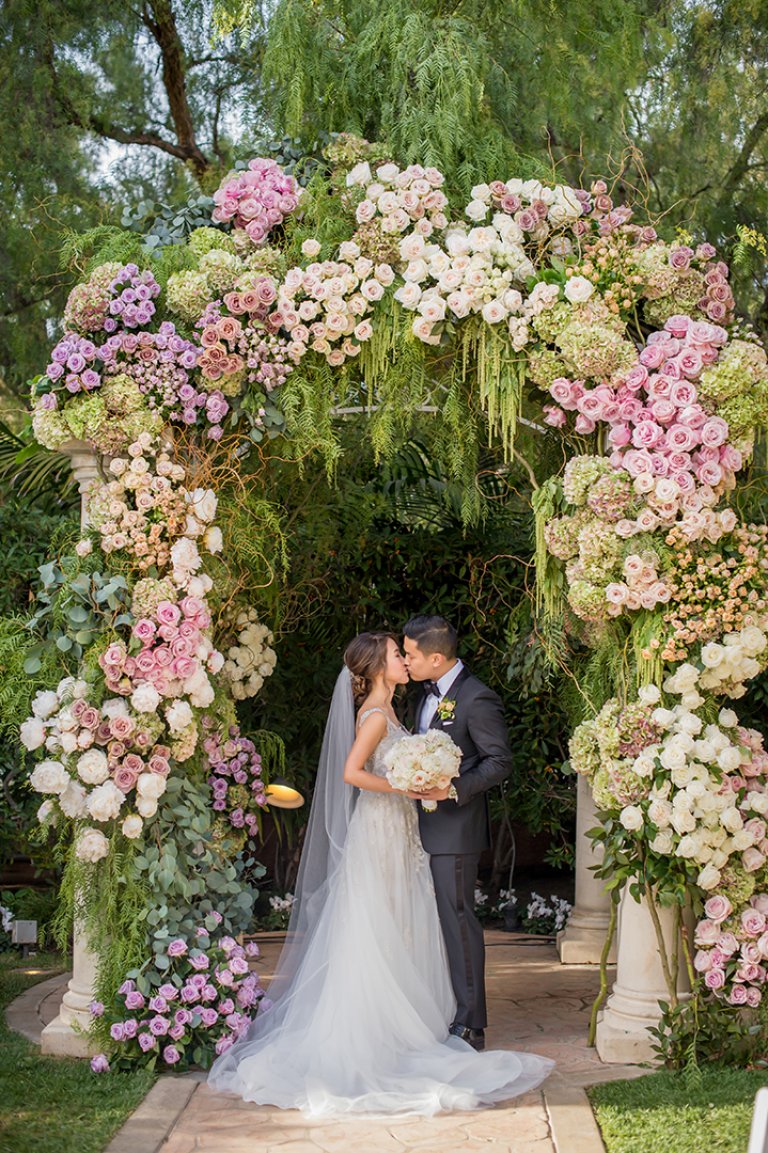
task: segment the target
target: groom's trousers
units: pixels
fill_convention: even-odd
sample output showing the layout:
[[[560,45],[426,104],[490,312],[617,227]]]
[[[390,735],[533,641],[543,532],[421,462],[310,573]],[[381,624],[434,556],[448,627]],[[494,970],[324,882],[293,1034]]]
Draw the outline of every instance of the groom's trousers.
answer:
[[[457,1002],[455,1021],[474,1029],[485,1029],[487,1022],[484,969],[485,965],[485,948],[482,928],[474,912],[474,897],[480,853],[464,855],[442,854],[431,855],[430,860],[440,921],[445,941],[451,978]]]

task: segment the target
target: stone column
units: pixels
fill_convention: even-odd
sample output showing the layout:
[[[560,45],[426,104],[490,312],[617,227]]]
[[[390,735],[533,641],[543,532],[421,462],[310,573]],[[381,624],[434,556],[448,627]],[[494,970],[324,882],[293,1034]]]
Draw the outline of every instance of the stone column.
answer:
[[[87,1035],[91,1022],[89,1006],[93,999],[97,958],[90,950],[81,925],[76,918],[74,929],[73,960],[73,973],[63,997],[59,1013],[43,1030],[41,1037],[41,1052],[58,1056],[89,1057],[97,1051]],[[87,496],[93,484],[100,476],[99,460],[88,442],[73,440],[61,445],[61,451],[70,457],[72,469],[81,495],[81,529],[88,527]]]
[[[614,986],[597,1026],[596,1047],[600,1059],[607,1063],[641,1063],[658,1060],[652,1049],[652,1039],[647,1029],[660,1021],[659,1002],[670,1000],[658,952],[657,938],[646,900],[636,901],[626,888],[622,896],[619,915],[617,976]],[[656,907],[668,953],[671,957],[673,909]],[[689,988],[681,948],[678,975],[678,988],[681,998],[685,999]]]
[[[575,901],[567,926],[557,934],[557,947],[562,964],[599,964],[607,935],[610,915],[610,896],[604,891],[603,882],[596,878],[590,867],[601,862],[603,854],[602,846],[594,843],[587,836],[587,831],[597,824],[596,810],[591,787],[586,777],[579,775],[577,785],[577,811],[575,865]],[[614,941],[609,957],[609,963],[616,963],[616,946]]]

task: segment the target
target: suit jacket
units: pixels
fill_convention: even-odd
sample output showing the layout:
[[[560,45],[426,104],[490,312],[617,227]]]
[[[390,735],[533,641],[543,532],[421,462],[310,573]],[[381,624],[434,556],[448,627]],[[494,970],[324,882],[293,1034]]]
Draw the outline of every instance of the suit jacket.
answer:
[[[490,847],[490,820],[487,791],[507,778],[512,768],[512,758],[501,701],[497,694],[469,672],[465,666],[442,699],[455,701],[453,716],[442,721],[436,713],[429,727],[444,730],[461,749],[460,775],[454,782],[458,795],[458,803],[451,799],[439,803],[435,812],[426,812],[419,804],[419,818],[422,841],[425,851],[431,855],[448,854],[476,854]],[[426,693],[423,688],[419,694],[414,693],[409,717],[414,731]]]

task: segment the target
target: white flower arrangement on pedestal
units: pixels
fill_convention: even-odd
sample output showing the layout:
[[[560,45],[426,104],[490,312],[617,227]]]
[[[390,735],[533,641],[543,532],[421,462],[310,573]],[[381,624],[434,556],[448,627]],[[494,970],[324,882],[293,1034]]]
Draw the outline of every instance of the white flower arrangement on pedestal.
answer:
[[[234,698],[240,700],[255,696],[263,685],[265,679],[272,675],[277,661],[276,654],[271,646],[274,640],[272,632],[264,625],[259,623],[256,609],[250,609],[239,614],[234,622],[237,629],[236,643],[228,649],[222,672],[228,678]]]

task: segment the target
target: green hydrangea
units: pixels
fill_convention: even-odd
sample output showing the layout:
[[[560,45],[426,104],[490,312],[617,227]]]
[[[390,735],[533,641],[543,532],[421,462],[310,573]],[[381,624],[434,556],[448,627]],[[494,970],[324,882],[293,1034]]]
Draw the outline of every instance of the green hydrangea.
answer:
[[[63,443],[71,438],[71,433],[63,418],[62,410],[47,410],[39,407],[34,410],[32,417],[32,425],[35,438],[40,444],[52,451],[58,450]]]
[[[188,247],[196,256],[201,257],[213,249],[220,249],[234,254],[236,250],[235,242],[230,235],[218,229],[211,227],[200,227],[190,233],[187,243]]]
[[[220,296],[233,289],[238,277],[244,268],[238,256],[223,249],[210,249],[200,260],[199,272],[205,275],[211,295],[215,297]]]
[[[241,284],[245,287],[250,286],[254,279],[257,283],[264,275],[272,275],[281,278],[286,270],[286,260],[284,254],[277,248],[269,246],[264,247],[250,252],[244,262],[248,270],[256,274],[252,280],[248,280],[246,273],[236,285],[237,291],[242,291]]]
[[[168,280],[166,290],[167,305],[170,311],[190,323],[194,323],[203,313],[212,296],[206,273],[198,271],[185,271],[172,274]]]
[[[756,883],[754,874],[747,873],[743,866],[732,859],[730,863],[721,870],[721,878],[717,891],[728,898],[735,909],[745,906],[755,891]]]
[[[616,373],[629,370],[637,361],[636,347],[614,330],[602,324],[593,324],[575,319],[557,336],[556,343],[568,367],[565,375],[581,379],[594,378],[609,378]]]
[[[702,274],[691,268],[686,271],[675,273],[675,280],[670,290],[646,302],[644,306],[644,315],[646,322],[660,329],[671,315],[683,314],[690,316],[694,319],[705,317],[705,313],[697,305],[706,292],[706,283]]]
[[[75,286],[68,297],[64,312],[64,320],[65,326],[82,334],[87,335],[102,331],[112,294],[109,286],[122,266],[116,262],[110,262],[95,267],[88,280]]]
[[[544,535],[548,551],[558,559],[566,561],[578,555],[578,533],[585,524],[589,514],[585,515],[586,510],[580,509],[575,514],[558,517],[551,520],[544,526]]]
[[[102,453],[108,455],[115,455],[123,451],[130,444],[137,440],[140,434],[147,432],[154,437],[159,436],[165,423],[159,411],[142,408],[119,417],[111,417],[107,412],[102,424],[92,432],[90,438],[95,447]]]
[[[131,611],[136,618],[149,617],[153,616],[158,605],[166,599],[175,603],[178,593],[172,580],[165,578],[160,580],[152,578],[141,578],[133,587],[132,594]]]
[[[556,338],[571,320],[574,313],[571,306],[564,302],[558,302],[551,308],[542,310],[537,316],[531,318],[530,324],[537,334],[547,343],[554,343]]]
[[[573,611],[581,620],[596,624],[605,622],[608,616],[606,599],[604,589],[584,579],[577,579],[572,582],[568,590],[567,599]]]
[[[84,440],[91,440],[107,418],[106,406],[100,392],[96,394],[79,394],[69,401],[63,411],[63,419],[73,438]]]
[[[569,741],[569,753],[571,765],[575,772],[591,778],[597,773],[600,767],[600,754],[596,737],[594,720],[588,720],[579,725],[575,730]]]
[[[598,480],[603,476],[613,475],[615,471],[605,456],[581,455],[571,458],[567,464],[564,472],[563,483],[563,492],[566,500],[572,505],[579,507],[585,504],[589,493]]]
[[[100,395],[108,411],[118,416],[136,412],[145,407],[146,402],[142,393],[135,381],[126,374],[119,374],[105,379],[100,391]]]
[[[616,808],[616,802],[612,791],[610,778],[607,766],[600,765],[593,776],[591,783],[595,805],[598,810],[609,811]]]
[[[541,389],[548,391],[551,384],[558,378],[569,376],[569,372],[563,360],[550,350],[545,349],[531,351],[528,356],[528,374],[531,380]]]
[[[616,535],[611,525],[597,519],[593,519],[579,531],[578,538],[580,562],[584,579],[602,585],[609,583],[615,577],[625,547],[622,539]]]

